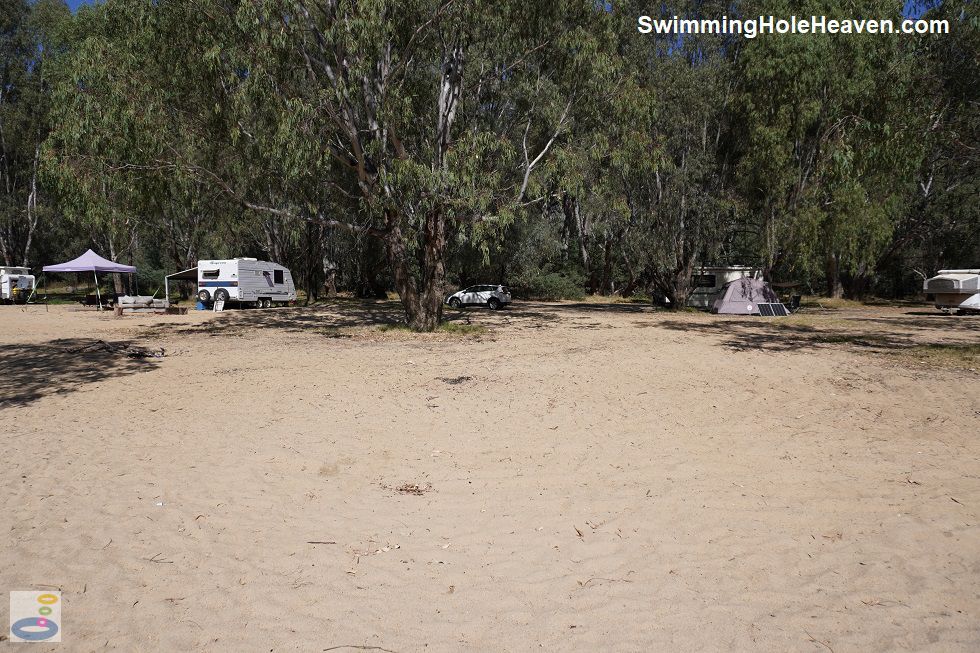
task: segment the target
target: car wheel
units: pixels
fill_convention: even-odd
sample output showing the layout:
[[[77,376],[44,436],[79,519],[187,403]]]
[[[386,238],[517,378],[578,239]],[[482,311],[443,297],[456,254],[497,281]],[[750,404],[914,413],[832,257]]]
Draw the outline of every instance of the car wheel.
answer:
[[[203,289],[199,291],[197,297],[202,303],[206,303],[210,301],[211,297],[209,291]]]
[[[224,289],[218,289],[215,293],[215,301],[228,301],[229,297],[229,293]]]
[[[488,301],[488,306],[490,310],[498,310],[501,306],[501,302],[496,297],[491,297]]]
[[[450,307],[454,308],[458,308],[462,305],[459,298],[453,297],[448,302]]]

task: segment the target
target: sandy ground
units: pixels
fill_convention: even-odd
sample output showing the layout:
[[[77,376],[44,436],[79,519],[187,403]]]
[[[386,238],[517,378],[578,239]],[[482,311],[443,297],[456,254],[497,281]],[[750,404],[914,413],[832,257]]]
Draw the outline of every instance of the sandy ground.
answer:
[[[473,309],[464,314],[485,333],[420,336],[377,328],[398,315],[394,304],[339,302],[326,307],[121,318],[65,307],[0,307],[0,430],[3,434],[0,590],[59,588],[64,592],[62,645],[35,645],[31,650],[214,651],[421,650],[569,650],[980,651],[980,374],[975,366],[937,364],[925,354],[949,345],[980,345],[980,317],[942,317],[925,309],[875,308],[805,313],[785,321],[660,313],[635,305],[523,304],[495,314]],[[144,359],[84,349],[95,340],[165,348],[165,358]]]

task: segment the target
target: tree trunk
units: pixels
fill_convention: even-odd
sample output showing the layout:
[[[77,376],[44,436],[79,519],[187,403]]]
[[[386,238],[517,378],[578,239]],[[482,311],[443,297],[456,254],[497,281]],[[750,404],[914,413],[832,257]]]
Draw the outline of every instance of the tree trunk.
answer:
[[[37,206],[38,190],[37,186],[41,146],[39,133],[32,169],[32,175],[30,185],[30,190],[26,207],[27,215],[27,226],[26,241],[24,247],[22,259],[22,266],[28,266],[29,262],[29,255],[32,244],[34,232],[37,226],[39,216],[37,210]]]
[[[594,292],[594,280],[588,246],[591,238],[591,224],[587,217],[582,216],[580,204],[576,198],[566,194],[563,198],[563,208],[568,218],[569,215],[575,227],[578,235],[580,257],[584,271],[589,280],[590,288],[590,292]]]
[[[843,297],[843,287],[840,274],[839,258],[836,254],[832,254],[827,257],[826,267],[827,296],[830,298],[838,299]]]
[[[410,329],[421,332],[434,331],[439,325],[442,316],[445,273],[445,219],[441,211],[437,209],[426,215],[420,264],[421,270],[420,284],[413,276],[404,239],[396,218],[389,218],[385,240],[386,248],[397,291],[404,307],[406,322]]]
[[[112,273],[114,291],[117,296],[125,295],[122,278],[120,273]],[[117,262],[118,254],[115,249],[112,239],[109,239],[110,258],[113,262]]]
[[[611,237],[607,235],[605,240],[604,249],[604,256],[602,278],[600,292],[605,295],[612,294],[612,246],[613,242]]]
[[[679,310],[684,308],[692,290],[692,283],[694,266],[692,261],[687,261],[674,272],[672,282],[672,293],[667,295],[671,302],[670,307],[673,310]]]
[[[387,239],[383,242],[370,236],[363,244],[358,259],[357,279],[355,289],[355,293],[358,298],[382,299],[386,297],[386,287],[380,278],[379,271],[383,268],[386,256],[390,263],[391,257],[388,248]]]
[[[336,278],[337,272],[336,267],[330,266],[328,267],[325,262],[324,269],[325,278],[323,287],[324,295],[329,298],[337,296]]]

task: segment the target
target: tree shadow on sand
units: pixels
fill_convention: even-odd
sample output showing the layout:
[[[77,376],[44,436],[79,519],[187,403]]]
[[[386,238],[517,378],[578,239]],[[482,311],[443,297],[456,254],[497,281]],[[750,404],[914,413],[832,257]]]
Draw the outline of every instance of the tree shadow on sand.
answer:
[[[719,337],[721,345],[738,350],[759,350],[771,352],[814,350],[846,346],[878,352],[909,350],[916,347],[935,347],[953,350],[971,346],[971,342],[976,343],[972,336],[980,337],[980,321],[941,321],[929,319],[914,319],[903,316],[887,317],[863,317],[845,318],[829,325],[800,323],[780,319],[750,318],[720,319],[709,321],[666,320],[656,325],[662,328],[678,331],[692,332]]]
[[[370,326],[389,326],[403,323],[403,312],[400,302],[389,300],[359,300],[342,298],[330,300],[310,306],[283,307],[266,309],[234,308],[225,311],[211,320],[192,324],[159,324],[140,331],[142,337],[173,335],[203,335],[216,337],[242,335],[250,330],[268,329],[291,333],[317,334],[330,337],[337,335],[337,329]]]
[[[0,385],[0,409],[27,405],[48,395],[72,393],[88,384],[156,369],[160,361],[153,358],[134,358],[118,351],[135,345],[128,341],[115,341],[108,343],[93,339],[61,339],[39,344],[22,344],[0,347],[0,368],[3,372],[3,381]],[[101,345],[109,344],[114,351],[106,351]]]
[[[339,329],[401,326],[406,322],[402,305],[398,300],[370,300],[337,298],[309,306],[283,307],[271,309],[234,309],[226,311],[214,319],[192,324],[160,324],[141,330],[141,337],[147,338],[174,335],[237,336],[255,330],[276,330],[281,332],[332,337],[346,337]],[[487,307],[444,308],[443,322],[467,324],[472,323],[488,326],[515,324],[535,328],[561,319],[561,310],[567,310],[565,305],[522,303],[491,312]]]

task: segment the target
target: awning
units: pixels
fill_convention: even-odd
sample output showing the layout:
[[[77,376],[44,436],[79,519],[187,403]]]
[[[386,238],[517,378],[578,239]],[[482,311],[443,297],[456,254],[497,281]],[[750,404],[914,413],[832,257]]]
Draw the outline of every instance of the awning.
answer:
[[[136,267],[121,264],[105,259],[89,249],[83,254],[77,258],[67,262],[63,263],[45,266],[41,269],[45,272],[98,272],[121,273],[136,273]]]
[[[198,278],[198,267],[188,269],[165,276],[167,280],[185,280],[196,281]]]
[[[170,281],[197,281],[198,277],[198,267],[194,267],[189,269],[178,272],[165,276],[165,297],[168,307],[169,305],[169,285]]]

